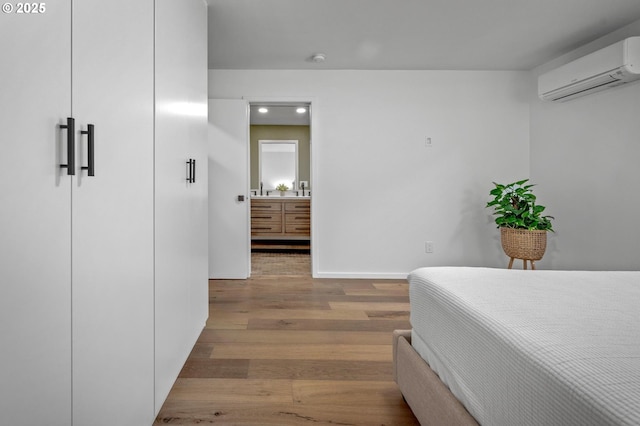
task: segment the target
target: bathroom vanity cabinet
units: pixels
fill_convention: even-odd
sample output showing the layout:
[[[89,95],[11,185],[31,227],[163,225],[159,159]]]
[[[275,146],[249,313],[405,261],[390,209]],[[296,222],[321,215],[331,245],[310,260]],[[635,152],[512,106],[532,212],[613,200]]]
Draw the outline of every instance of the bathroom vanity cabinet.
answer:
[[[251,198],[251,232],[252,240],[310,240],[310,199],[286,198]]]

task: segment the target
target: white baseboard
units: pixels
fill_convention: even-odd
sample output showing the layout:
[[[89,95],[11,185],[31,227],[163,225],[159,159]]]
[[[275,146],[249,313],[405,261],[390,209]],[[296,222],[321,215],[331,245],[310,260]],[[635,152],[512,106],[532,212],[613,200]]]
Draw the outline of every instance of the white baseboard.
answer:
[[[373,273],[365,272],[361,273],[355,272],[318,272],[313,275],[313,278],[332,278],[355,279],[400,279],[405,280],[410,273]]]

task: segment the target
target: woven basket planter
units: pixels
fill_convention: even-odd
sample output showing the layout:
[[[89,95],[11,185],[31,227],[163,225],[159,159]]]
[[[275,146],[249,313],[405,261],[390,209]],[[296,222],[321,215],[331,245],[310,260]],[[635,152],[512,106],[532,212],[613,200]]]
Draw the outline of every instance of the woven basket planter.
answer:
[[[547,231],[543,230],[530,230],[501,227],[501,241],[504,252],[511,258],[531,260],[541,260],[546,250],[547,235]]]

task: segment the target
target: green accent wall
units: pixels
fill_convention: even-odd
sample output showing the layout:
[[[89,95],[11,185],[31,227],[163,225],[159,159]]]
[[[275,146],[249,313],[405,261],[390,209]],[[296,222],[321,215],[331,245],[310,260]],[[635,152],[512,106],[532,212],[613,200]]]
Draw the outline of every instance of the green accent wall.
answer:
[[[258,150],[258,140],[298,140],[298,167],[299,181],[309,181],[309,187],[313,186],[310,177],[310,126],[304,126],[298,125],[294,126],[286,125],[250,125],[250,177],[251,189],[259,189]]]

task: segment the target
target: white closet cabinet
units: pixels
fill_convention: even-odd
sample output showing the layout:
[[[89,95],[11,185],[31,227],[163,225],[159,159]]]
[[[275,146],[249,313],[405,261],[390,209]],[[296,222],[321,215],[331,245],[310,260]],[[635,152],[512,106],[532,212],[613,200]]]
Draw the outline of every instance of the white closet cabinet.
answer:
[[[185,160],[203,155],[184,151],[179,163],[182,194],[164,199],[161,195],[163,182],[154,176],[155,133],[161,130],[161,105],[155,104],[155,53],[160,47],[153,29],[165,26],[159,16],[157,21],[155,0],[61,0],[44,4],[44,9],[32,14],[4,13],[0,16],[0,78],[4,82],[0,99],[0,128],[4,165],[0,170],[0,407],[3,423],[14,425],[150,425],[162,401],[156,399],[155,380],[173,381],[166,376],[176,371],[156,372],[156,344],[162,340],[168,316],[157,307],[156,290],[164,271],[155,268],[156,256],[163,249],[167,258],[171,249],[154,240],[162,232],[153,215],[186,207],[173,205],[185,198],[196,207],[200,196],[186,196],[207,190],[197,183],[186,185]],[[196,318],[182,328],[191,331],[191,338],[167,345],[165,351],[183,354],[191,348],[193,337],[207,318],[201,307]],[[195,283],[195,272],[178,284],[189,297],[199,298],[206,287],[206,266],[201,268],[205,280]],[[191,258],[186,253],[172,264],[174,269],[190,269],[185,264],[205,255],[197,243],[188,247],[198,254]],[[179,142],[187,148],[190,137],[202,137],[196,129]],[[204,17],[207,13],[201,0],[188,1],[199,6]],[[191,306],[206,304],[206,292],[203,300],[190,300]],[[181,220],[183,228],[199,225]],[[95,171],[86,169],[92,156]],[[95,140],[94,150],[89,150],[89,138]],[[186,38],[194,32],[184,26]],[[179,313],[191,319],[193,311]],[[157,0],[161,8],[167,0]]]
[[[155,138],[156,196],[155,228],[156,262],[155,300],[156,324],[155,344],[156,366],[156,413],[160,409],[203,327],[208,315],[208,218],[207,91],[207,9],[202,0],[156,0],[156,134]],[[195,182],[187,182],[189,160],[195,161]]]
[[[3,169],[0,190],[2,194],[0,296],[2,355],[0,384],[2,421],[12,425],[42,425],[146,424],[153,420],[153,330],[153,142],[154,118],[153,89],[154,0],[68,1],[47,2],[41,14],[3,13],[1,26],[3,95],[0,99],[3,146],[7,167]],[[88,165],[88,124],[95,124],[95,176],[80,167]],[[59,127],[68,124],[67,117],[75,118],[75,129]]]
[[[72,115],[76,120],[77,130],[84,130],[89,123],[95,125],[95,176],[91,177],[79,168],[72,186],[72,365],[73,425],[105,424],[121,418],[123,423],[143,425],[153,421],[154,332],[153,229],[154,69],[154,0],[81,0],[72,2]],[[86,135],[76,135],[79,140],[77,165],[86,165]]]
[[[58,167],[65,152],[61,149],[67,134],[57,128],[71,113],[71,6],[67,0],[39,15],[0,14],[0,142],[4,167],[0,167],[0,409],[3,424],[69,425],[71,421],[71,203],[72,178]]]

